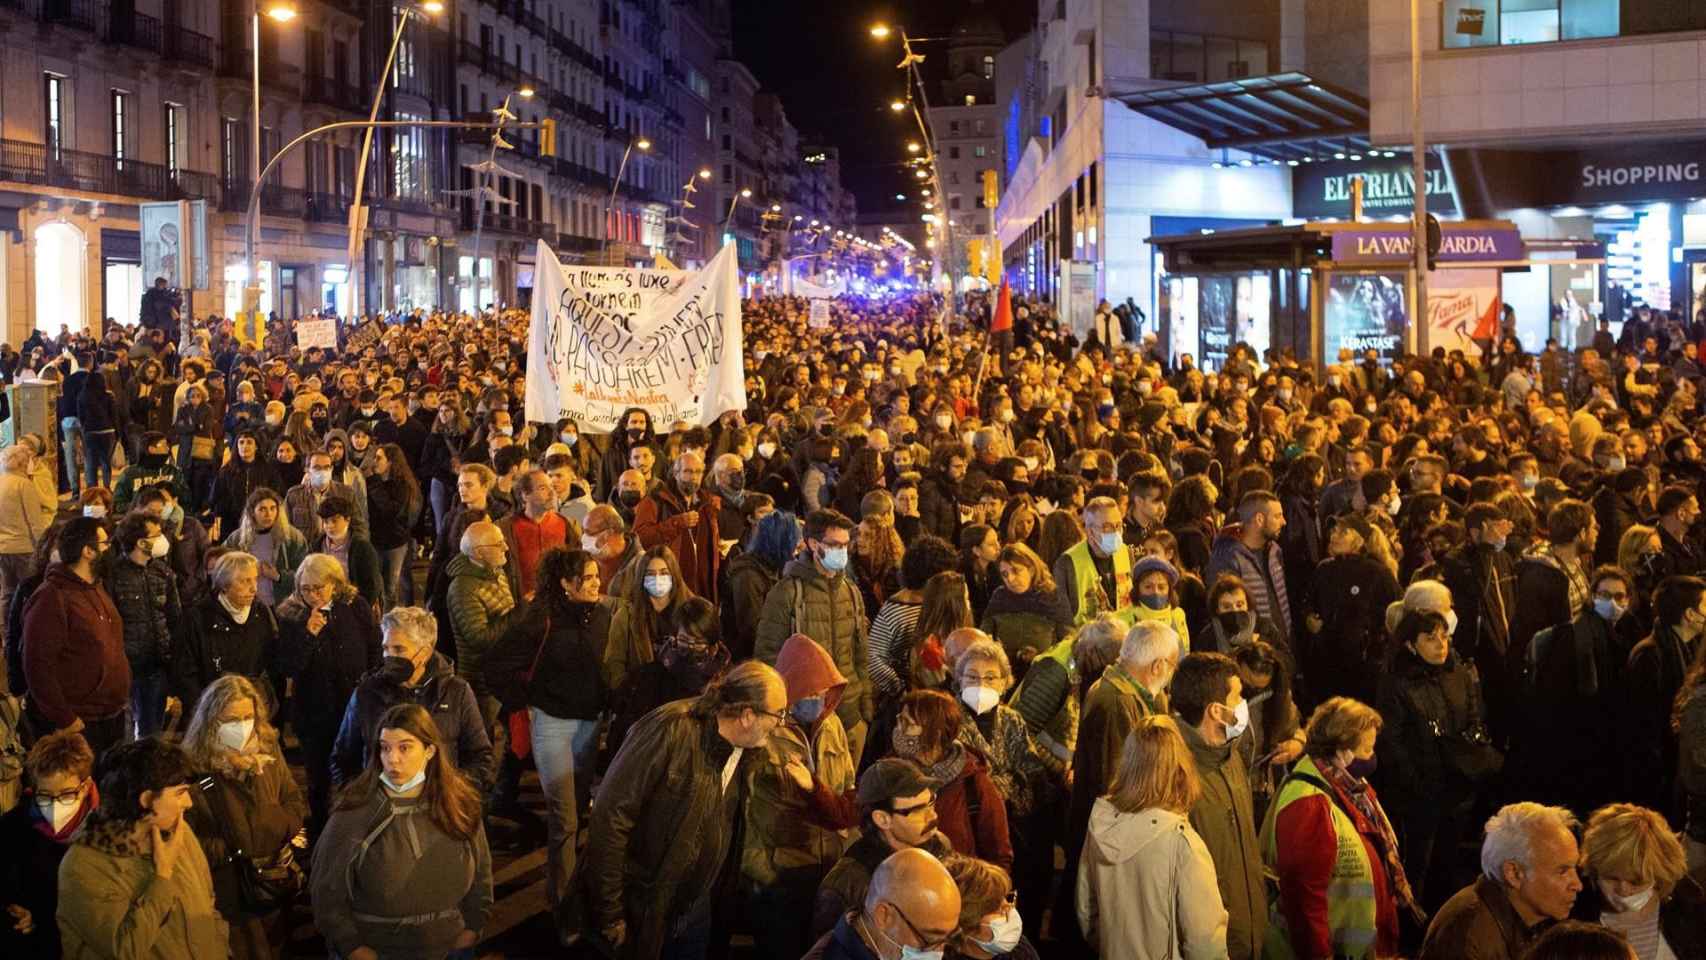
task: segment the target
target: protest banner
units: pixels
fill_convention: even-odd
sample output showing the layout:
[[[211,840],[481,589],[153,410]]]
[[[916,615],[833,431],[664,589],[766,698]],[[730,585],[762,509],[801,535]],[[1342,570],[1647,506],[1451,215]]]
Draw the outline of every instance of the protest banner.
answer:
[[[296,337],[299,348],[305,351],[315,347],[336,351],[338,344],[336,319],[327,317],[309,317],[296,321]]]
[[[829,301],[825,299],[812,299],[810,303],[810,311],[808,321],[808,326],[813,329],[828,328],[831,324],[831,314]]]
[[[797,276],[794,280],[794,291],[795,295],[812,300],[833,298],[839,296],[845,295],[847,291],[847,285],[844,278],[836,278],[823,284],[816,283],[803,276]]]
[[[345,342],[345,352],[354,354],[371,346],[376,346],[381,340],[385,332],[385,325],[380,319],[373,319],[358,327],[347,336]]]
[[[564,418],[575,418],[583,431],[607,434],[619,426],[623,412],[632,407],[646,409],[661,430],[678,421],[707,426],[725,411],[745,409],[746,403],[742,355],[738,266],[734,244],[727,245],[699,272],[563,265],[545,243],[538,243],[528,356],[525,409],[528,422],[553,424]]]

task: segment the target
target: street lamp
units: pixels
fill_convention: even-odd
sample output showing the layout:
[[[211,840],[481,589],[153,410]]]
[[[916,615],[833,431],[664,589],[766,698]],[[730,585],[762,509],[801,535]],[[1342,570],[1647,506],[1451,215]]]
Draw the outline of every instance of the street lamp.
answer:
[[[347,248],[347,264],[351,287],[350,312],[352,316],[361,316],[366,280],[365,271],[361,271],[362,243],[366,228],[366,218],[362,212],[363,187],[375,129],[370,125],[376,123],[403,34],[412,16],[424,18],[438,15],[444,11],[444,4],[435,0],[419,4],[402,6],[384,68],[380,73],[355,170],[352,204],[349,215],[350,235]]]
[[[497,124],[493,130],[488,157],[483,167],[478,170],[475,180],[474,195],[476,206],[476,226],[472,268],[472,303],[475,314],[479,312],[479,295],[482,283],[480,271],[486,187],[486,178],[489,174],[495,184],[496,178],[496,155],[501,145],[508,146],[502,139],[503,124],[514,116],[509,109],[511,95],[507,95],[497,114]],[[534,96],[531,87],[523,87],[515,92],[525,100]],[[495,186],[490,189],[496,192]]]
[[[885,39],[891,34],[891,30],[887,25],[879,23],[871,27],[869,32],[874,38],[881,39]]]
[[[902,100],[897,99],[892,101],[889,106],[892,112],[904,112],[907,108],[906,102]]]
[[[613,182],[610,200],[606,210],[606,235],[604,243],[605,253],[603,258],[608,266],[608,254],[614,225],[613,216],[616,199],[622,177],[632,152],[636,147],[643,152],[649,152],[652,146],[648,138],[641,136],[631,139],[625,151],[617,174]]]
[[[259,190],[261,138],[260,115],[260,18],[263,11],[258,0],[251,0],[252,118],[251,131],[250,168],[252,191]],[[258,225],[251,223],[245,238],[246,279],[245,290],[245,308],[257,310],[260,286],[256,273],[255,249],[258,244]],[[264,10],[265,16],[279,23],[288,22],[296,16],[296,9],[285,2],[271,2]],[[248,301],[254,300],[255,306],[250,307]]]
[[[712,171],[708,168],[701,168],[698,172],[699,178],[703,180],[710,180],[713,176]]]
[[[921,147],[915,140],[907,143],[906,148],[909,153],[916,154],[920,151]]]
[[[732,219],[734,215],[737,204],[742,199],[748,199],[752,196],[752,192],[750,188],[743,188],[731,198],[731,202],[728,214],[724,222],[732,229]]]
[[[909,36],[904,29],[879,23],[870,29],[870,34],[881,41],[898,32],[904,54],[897,68],[907,72],[909,82],[906,104],[898,100],[891,102],[891,110],[898,113],[910,107],[919,128],[922,144],[919,151],[908,151],[921,153],[930,170],[918,169],[915,174],[917,180],[930,180],[940,193],[940,172],[937,163],[936,139],[925,116],[929,108],[928,93],[917,65],[924,60],[923,55],[914,52],[913,43],[943,38],[917,38]],[[951,289],[954,285],[951,257],[942,266],[948,276]],[[945,315],[951,319],[955,310],[951,294],[945,301]],[[942,233],[946,248],[952,250],[948,231],[945,226]],[[913,98],[912,89],[915,85],[918,97]]]

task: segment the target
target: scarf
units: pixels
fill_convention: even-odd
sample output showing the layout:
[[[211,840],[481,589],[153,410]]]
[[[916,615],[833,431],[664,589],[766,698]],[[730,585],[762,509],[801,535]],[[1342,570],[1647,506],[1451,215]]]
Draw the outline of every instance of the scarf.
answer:
[[[968,751],[963,744],[956,742],[951,744],[946,755],[926,770],[927,775],[938,783],[945,786],[962,776],[968,763]]]
[[[1399,857],[1399,846],[1394,830],[1365,779],[1353,776],[1332,761],[1320,760],[1315,764],[1323,777],[1339,797],[1349,799],[1351,803],[1366,820],[1378,828],[1380,853],[1398,903],[1410,911],[1419,924],[1426,926],[1427,916],[1417,902]]]
[[[253,601],[248,605],[240,609],[231,604],[223,593],[216,595],[220,604],[238,625],[244,625],[251,614],[253,609]]]

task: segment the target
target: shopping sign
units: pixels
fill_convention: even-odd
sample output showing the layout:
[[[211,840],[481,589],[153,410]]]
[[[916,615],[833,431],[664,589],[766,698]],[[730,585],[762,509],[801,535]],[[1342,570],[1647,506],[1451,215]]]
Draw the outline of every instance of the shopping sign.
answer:
[[[745,409],[738,264],[735,245],[727,243],[705,268],[697,272],[563,265],[543,241],[537,248],[525,401],[527,421],[546,424],[573,417],[584,431],[608,434],[619,427],[623,413],[634,406],[648,411],[654,423],[667,426],[679,421],[706,426],[726,411]]]
[[[1413,234],[1407,224],[1390,224],[1332,231],[1332,258],[1335,262],[1356,264],[1403,263],[1413,259]],[[1479,227],[1462,224],[1445,223],[1437,260],[1441,262],[1490,262],[1523,260],[1524,247],[1517,229],[1499,226]]]

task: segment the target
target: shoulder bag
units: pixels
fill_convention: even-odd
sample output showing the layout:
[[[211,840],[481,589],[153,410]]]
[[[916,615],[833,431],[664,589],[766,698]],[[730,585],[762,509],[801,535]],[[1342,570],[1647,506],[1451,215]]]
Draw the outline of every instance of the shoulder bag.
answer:
[[[232,838],[223,818],[212,807],[212,796],[218,782],[210,776],[200,780],[198,785],[209,802],[210,819],[216,824],[227,847],[227,862],[232,864],[237,876],[240,896],[244,911],[256,915],[268,914],[288,906],[307,888],[307,874],[297,856],[299,841],[305,841],[305,834],[301,831],[270,857],[259,858],[248,855]]]
[[[510,711],[508,715],[508,730],[511,750],[518,759],[525,761],[531,756],[531,713],[527,706]],[[528,689],[535,674],[545,645],[550,641],[551,625],[548,614],[545,618],[544,631],[530,666],[522,676],[522,686],[523,692]]]

